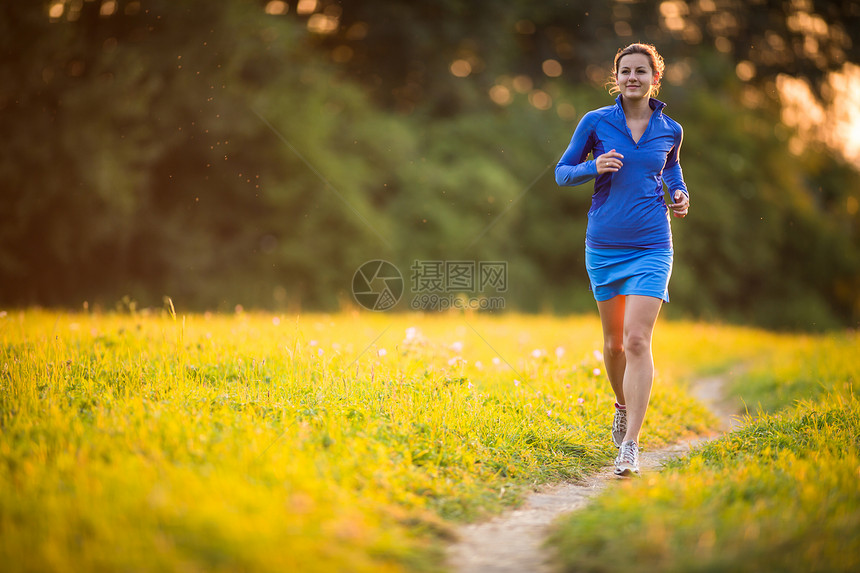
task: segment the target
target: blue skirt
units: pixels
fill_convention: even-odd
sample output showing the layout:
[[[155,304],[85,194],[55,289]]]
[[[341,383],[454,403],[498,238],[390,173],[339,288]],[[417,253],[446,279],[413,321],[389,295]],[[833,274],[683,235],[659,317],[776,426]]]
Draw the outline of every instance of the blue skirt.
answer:
[[[596,301],[605,301],[620,295],[641,295],[655,297],[669,303],[668,286],[673,264],[673,250],[664,248],[660,249],[644,248],[593,248],[586,246],[585,255],[586,267],[590,281],[590,286]]]

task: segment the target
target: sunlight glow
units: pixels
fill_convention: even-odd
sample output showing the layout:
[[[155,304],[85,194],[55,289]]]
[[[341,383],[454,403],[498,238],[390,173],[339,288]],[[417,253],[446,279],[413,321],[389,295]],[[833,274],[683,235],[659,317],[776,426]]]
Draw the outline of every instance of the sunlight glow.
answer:
[[[803,151],[809,142],[820,142],[839,152],[848,161],[860,166],[860,66],[848,63],[838,72],[833,72],[828,75],[825,86],[827,91],[832,95],[832,99],[826,108],[818,102],[809,85],[805,80],[782,74],[777,77],[777,88],[783,104],[782,120],[787,126],[797,129],[799,138],[792,142],[792,150],[799,153]]]
[[[513,79],[512,83],[513,87],[517,92],[522,93],[526,93],[532,90],[533,86],[533,81],[529,76],[525,75],[518,75]]]
[[[339,22],[338,18],[324,14],[313,14],[309,19],[307,25],[308,30],[314,33],[321,34],[329,34],[334,32],[338,29]]]
[[[536,108],[543,111],[550,109],[552,106],[552,99],[550,95],[544,91],[539,89],[536,89],[529,93],[528,99],[531,105]]]
[[[49,8],[49,17],[53,20],[57,20],[61,18],[63,14],[65,7],[64,2],[59,1],[53,3]]]
[[[472,66],[467,60],[463,59],[458,59],[451,63],[450,67],[450,71],[454,76],[463,78],[469,76],[472,71]]]
[[[311,14],[316,11],[317,7],[317,0],[299,0],[296,10],[298,14],[303,15]]]
[[[562,75],[562,66],[557,60],[553,59],[547,59],[542,64],[542,72],[549,77],[558,77]]]
[[[660,12],[664,19],[666,28],[672,31],[679,31],[685,28],[684,16],[688,14],[689,7],[683,2],[675,0],[668,0],[660,3]]]
[[[271,15],[282,15],[287,13],[289,9],[289,5],[287,3],[280,0],[273,0],[268,2],[265,8],[265,13]]]
[[[755,77],[756,71],[755,65],[751,62],[746,60],[739,62],[736,66],[736,74],[739,79],[744,82],[752,80]]]
[[[100,16],[106,17],[112,15],[116,12],[117,8],[117,4],[116,0],[106,0],[101,4],[100,9]]]
[[[502,106],[510,104],[512,100],[512,95],[506,86],[496,84],[489,91],[489,95],[492,101],[498,105],[502,105]]]

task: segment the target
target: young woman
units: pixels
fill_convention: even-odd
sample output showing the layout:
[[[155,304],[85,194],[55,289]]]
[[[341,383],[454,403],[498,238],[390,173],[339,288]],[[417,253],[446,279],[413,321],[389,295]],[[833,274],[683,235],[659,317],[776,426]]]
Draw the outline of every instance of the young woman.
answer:
[[[653,330],[663,301],[669,302],[668,285],[673,263],[673,245],[668,212],[671,208],[676,217],[686,217],[690,198],[678,162],[683,133],[681,126],[663,113],[664,103],[656,99],[664,69],[664,62],[654,46],[636,43],[619,50],[614,61],[612,92],[619,94],[614,105],[591,111],[582,118],[556,168],[556,182],[562,186],[576,186],[594,179],[594,191],[588,217],[585,258],[592,291],[597,303],[603,329],[606,373],[616,397],[612,436],[619,453],[615,461],[615,473],[624,476],[639,473],[638,450],[639,436],[649,401],[654,373],[651,343]],[[664,198],[664,181],[672,198],[669,205]]]

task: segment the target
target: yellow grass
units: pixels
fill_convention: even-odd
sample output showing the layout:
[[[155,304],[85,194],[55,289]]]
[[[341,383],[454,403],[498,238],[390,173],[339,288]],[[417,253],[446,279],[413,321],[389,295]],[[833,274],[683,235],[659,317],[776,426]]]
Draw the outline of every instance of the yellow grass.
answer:
[[[172,316],[168,313],[68,314],[33,310],[0,314],[0,560],[9,571],[155,570],[224,571],[366,571],[431,570],[439,567],[439,547],[454,520],[470,519],[516,502],[527,487],[547,480],[579,478],[607,462],[614,453],[608,437],[612,398],[600,359],[601,337],[598,317],[348,314],[295,316],[256,314]],[[658,379],[642,442],[648,448],[707,430],[714,420],[683,391],[696,372],[719,370],[740,362],[768,343],[768,335],[756,331],[683,323],[660,323],[655,342]]]
[[[565,572],[600,572],[626,569],[632,562],[640,572],[707,572],[810,571],[855,572],[860,568],[860,450],[857,438],[860,433],[860,405],[854,392],[860,373],[857,333],[848,332],[814,336],[764,336],[768,343],[744,368],[731,389],[751,408],[742,428],[702,446],[658,475],[624,484],[602,496],[588,509],[560,520],[553,539]]]

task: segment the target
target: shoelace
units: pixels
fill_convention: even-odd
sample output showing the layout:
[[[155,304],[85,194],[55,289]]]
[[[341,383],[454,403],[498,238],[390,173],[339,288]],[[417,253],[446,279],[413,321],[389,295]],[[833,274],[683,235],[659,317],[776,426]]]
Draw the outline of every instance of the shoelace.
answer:
[[[615,415],[613,419],[613,431],[618,432],[626,432],[627,428],[627,421],[626,412],[621,410],[617,410]]]
[[[627,442],[622,445],[619,456],[622,462],[631,464],[635,464],[636,460],[636,452],[637,446],[635,442]]]

